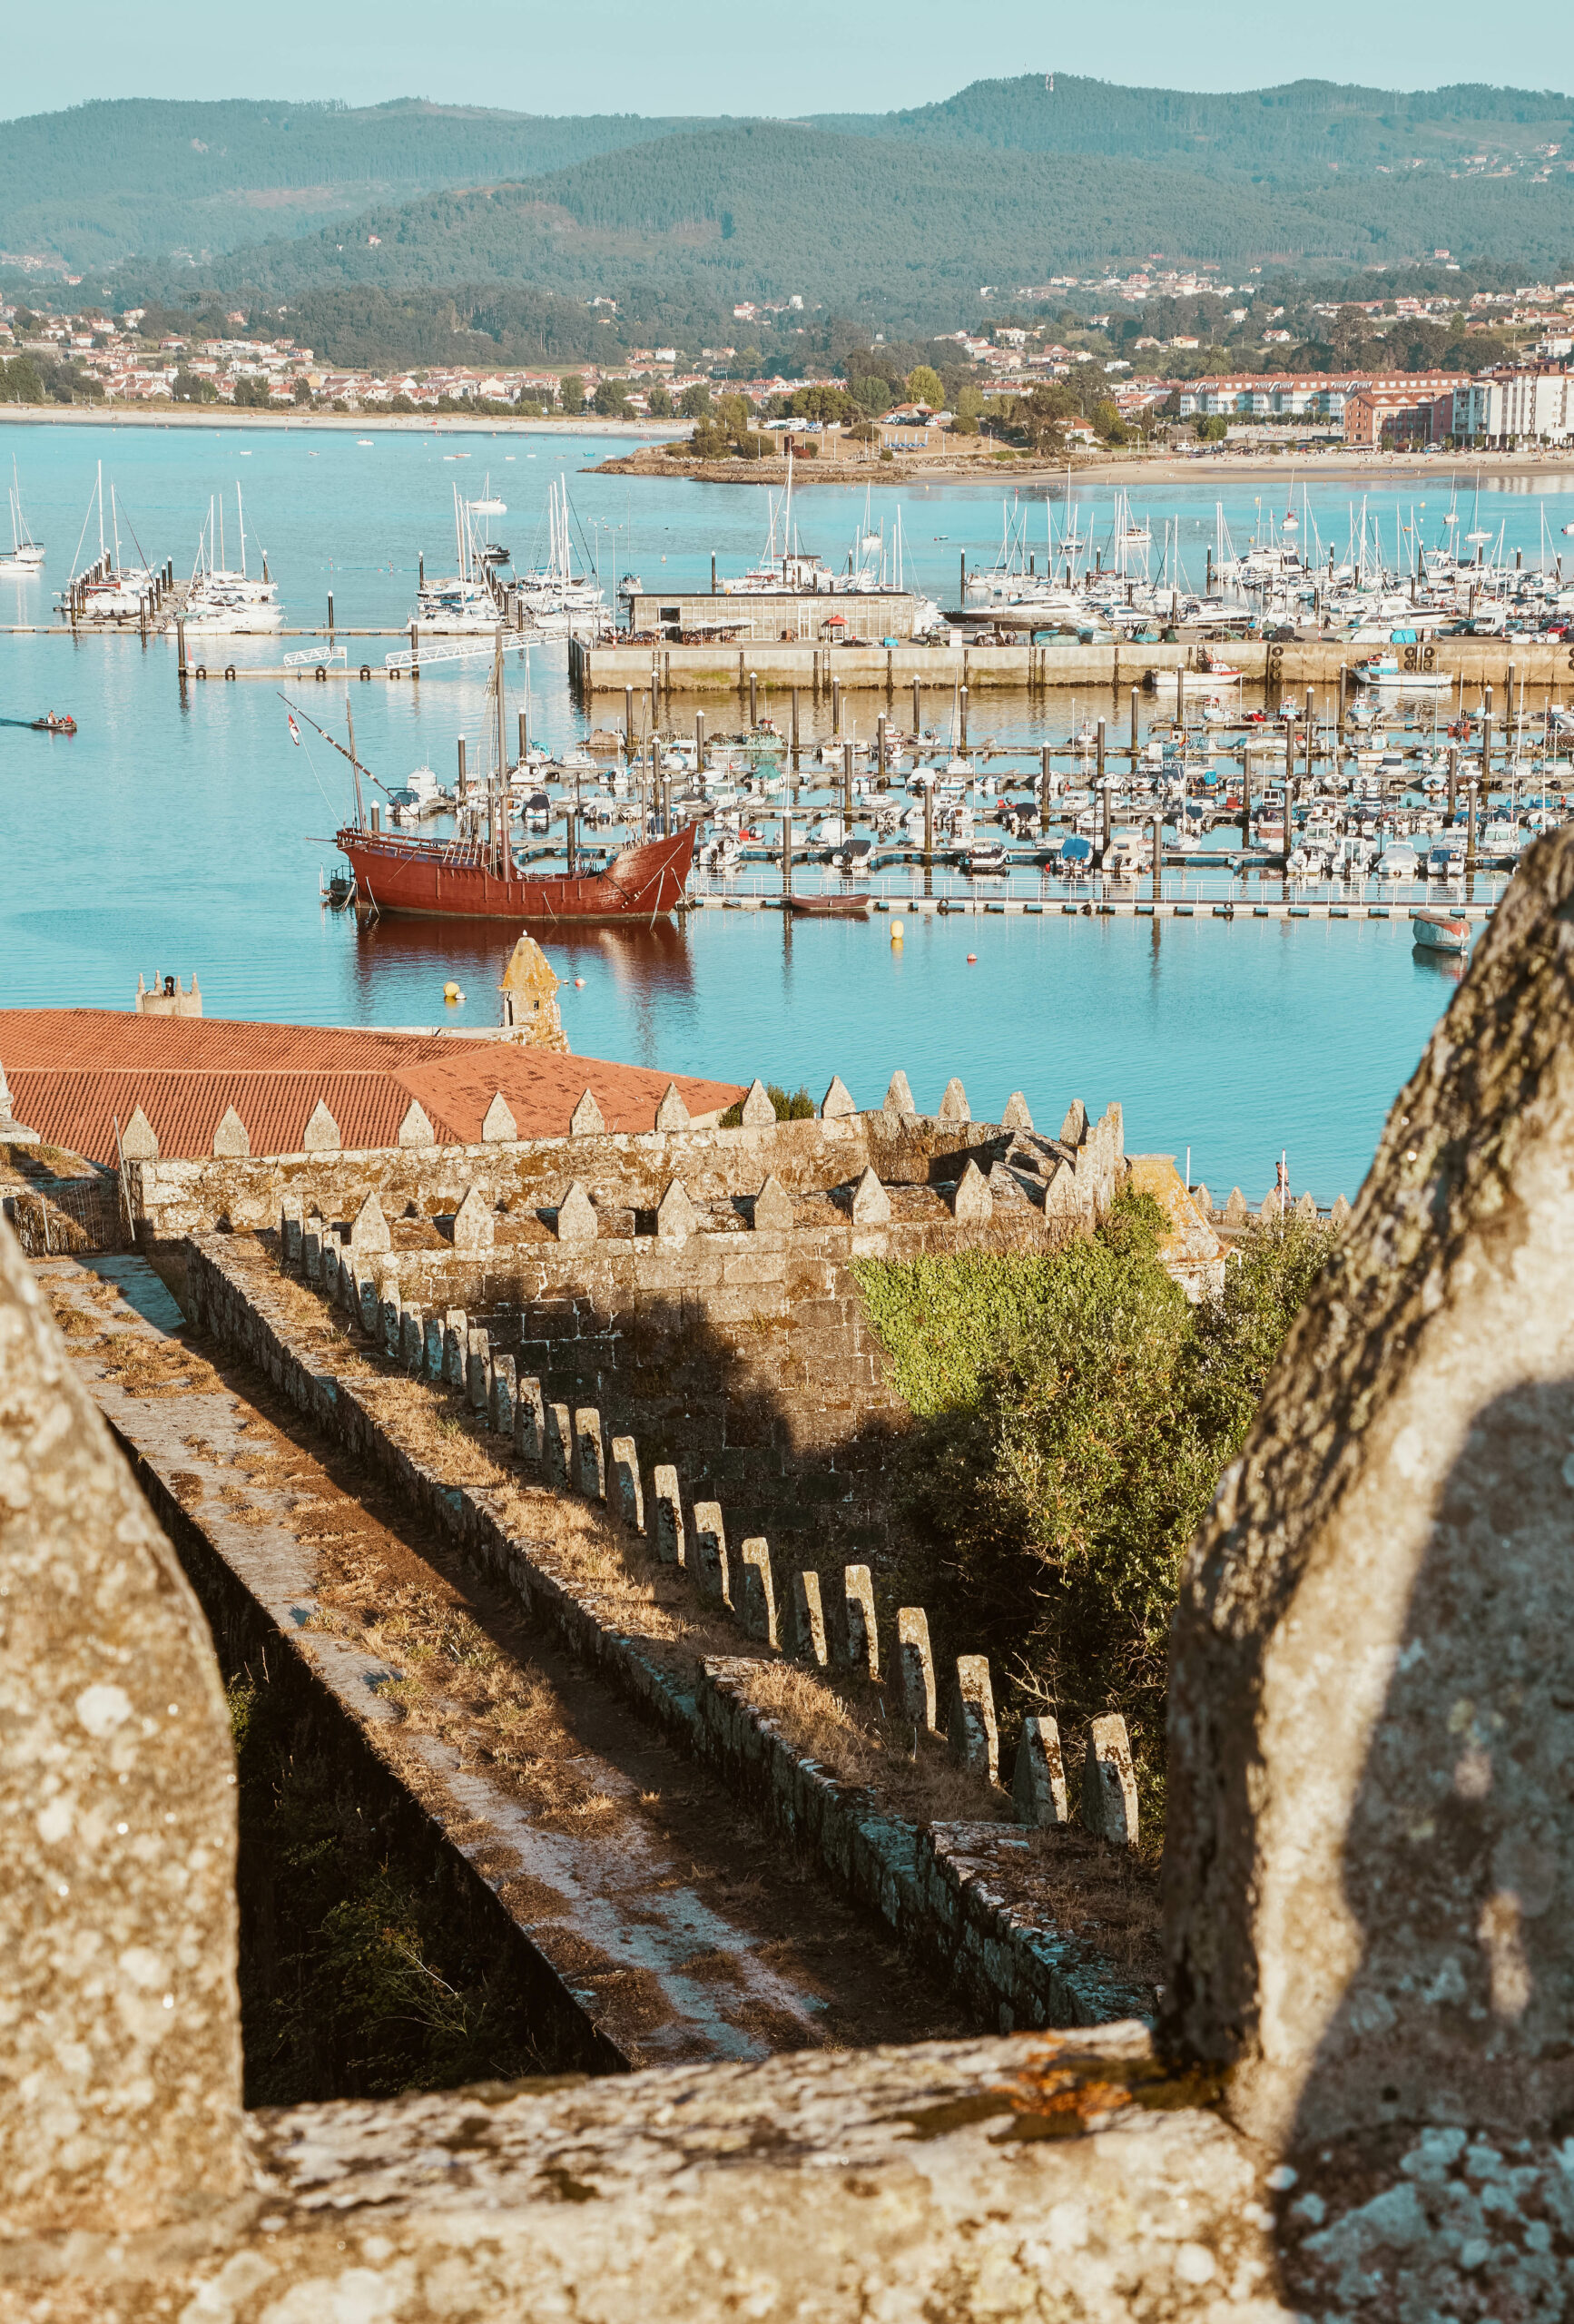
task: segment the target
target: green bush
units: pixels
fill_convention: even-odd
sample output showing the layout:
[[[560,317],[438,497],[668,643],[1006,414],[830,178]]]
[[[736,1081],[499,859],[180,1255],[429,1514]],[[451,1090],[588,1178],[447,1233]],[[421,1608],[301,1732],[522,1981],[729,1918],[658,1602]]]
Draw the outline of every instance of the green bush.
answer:
[[[1008,1724],[1034,1708],[1051,1708],[1072,1729],[1111,1707],[1127,1714],[1151,1817],[1160,1810],[1167,1632],[1182,1562],[1223,1469],[1237,1452],[1282,1341],[1328,1250],[1326,1232],[1298,1220],[1251,1228],[1220,1298],[1193,1309],[1157,1257],[1162,1216],[1149,1197],[1121,1196],[1093,1238],[1041,1259],[973,1255],[906,1262],[855,1262],[854,1271],[900,1392],[917,1417],[907,1510],[914,1527],[900,1588],[928,1609],[943,1652],[986,1651],[999,1679]]]
[[[818,1109],[804,1085],[790,1095],[781,1085],[770,1084],[765,1088],[778,1120],[814,1118]],[[743,1101],[739,1100],[720,1117],[720,1127],[732,1128],[743,1126]]]

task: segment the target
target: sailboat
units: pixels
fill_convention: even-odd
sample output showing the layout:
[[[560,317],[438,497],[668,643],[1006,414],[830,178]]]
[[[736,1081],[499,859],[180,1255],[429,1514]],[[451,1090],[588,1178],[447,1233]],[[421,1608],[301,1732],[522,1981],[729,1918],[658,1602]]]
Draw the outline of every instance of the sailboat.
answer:
[[[92,567],[79,570],[60,606],[70,613],[74,596],[76,617],[86,621],[138,620],[155,586],[155,576],[145,561],[134,566],[122,562],[118,502],[113,482],[110,496],[110,529],[106,539],[102,462],[98,462],[94,491],[89,502],[78,544],[77,556],[96,507],[100,548],[98,559]],[[142,553],[133,529],[133,540],[140,557]]]
[[[188,635],[227,635],[277,632],[283,625],[278,586],[268,576],[265,558],[261,579],[248,573],[242,495],[238,483],[236,490],[241,550],[240,570],[229,568],[225,562],[222,503],[211,501],[208,519],[200,537],[198,554],[183,617]]]
[[[33,540],[23,512],[15,456],[13,486],[8,488],[13,548],[9,555],[0,554],[0,573],[25,576],[35,574],[43,566],[45,553],[43,546]]]
[[[336,842],[352,867],[356,895],[380,912],[510,921],[650,921],[668,914],[682,901],[699,827],[688,822],[655,839],[625,847],[600,871],[547,874],[527,872],[516,861],[509,838],[509,793],[521,769],[507,763],[502,643],[498,637],[487,704],[490,766],[478,772],[476,836],[444,840],[416,837],[368,826],[352,724],[348,750],[296,704],[291,709],[349,762],[354,784],[355,822],[338,831]]]

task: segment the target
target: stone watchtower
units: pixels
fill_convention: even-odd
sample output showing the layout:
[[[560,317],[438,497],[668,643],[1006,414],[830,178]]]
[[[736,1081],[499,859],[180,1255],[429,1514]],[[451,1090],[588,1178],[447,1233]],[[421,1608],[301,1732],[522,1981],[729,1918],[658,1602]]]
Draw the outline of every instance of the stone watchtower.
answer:
[[[522,1045],[535,1046],[567,1054],[570,1046],[564,1032],[556,996],[560,982],[538,945],[527,934],[520,934],[501,982],[502,1024],[507,1037]]]
[[[203,1012],[202,1000],[194,971],[189,990],[183,989],[176,975],[156,976],[151,987],[147,986],[139,971],[135,1005],[137,1013],[162,1017],[201,1018]]]

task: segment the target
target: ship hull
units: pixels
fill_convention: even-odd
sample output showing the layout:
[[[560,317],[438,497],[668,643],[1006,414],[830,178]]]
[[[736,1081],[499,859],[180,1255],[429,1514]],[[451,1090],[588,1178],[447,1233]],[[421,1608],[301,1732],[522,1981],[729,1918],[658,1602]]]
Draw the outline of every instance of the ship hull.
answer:
[[[585,876],[502,874],[488,866],[484,848],[473,842],[434,842],[344,827],[336,841],[354,870],[358,900],[384,912],[459,919],[558,921],[647,921],[671,913],[682,901],[693,858],[697,827],[690,825],[670,837],[624,850],[604,872]]]

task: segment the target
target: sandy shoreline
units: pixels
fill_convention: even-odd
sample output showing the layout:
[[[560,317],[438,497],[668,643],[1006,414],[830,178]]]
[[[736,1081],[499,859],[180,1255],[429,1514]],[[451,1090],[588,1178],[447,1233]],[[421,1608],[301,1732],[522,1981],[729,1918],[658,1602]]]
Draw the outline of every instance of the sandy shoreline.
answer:
[[[308,413],[239,410],[224,407],[0,406],[0,425],[323,433],[555,437],[620,442],[629,448],[581,471],[632,478],[665,478],[732,484],[781,485],[787,470],[782,460],[703,462],[653,457],[654,446],[675,439],[672,422],[601,418],[503,419],[487,416]],[[1294,452],[1277,448],[1175,455],[1075,458],[1069,466],[1075,485],[1107,483],[1142,487],[1212,482],[1222,489],[1235,478],[1268,477],[1309,484],[1351,482],[1451,486],[1499,477],[1574,478],[1574,447],[1568,451],[1471,454],[1363,452],[1349,448]],[[1064,486],[1067,465],[1022,458],[997,460],[974,455],[951,461],[927,458],[880,461],[794,462],[794,488],[929,483],[984,487]]]

